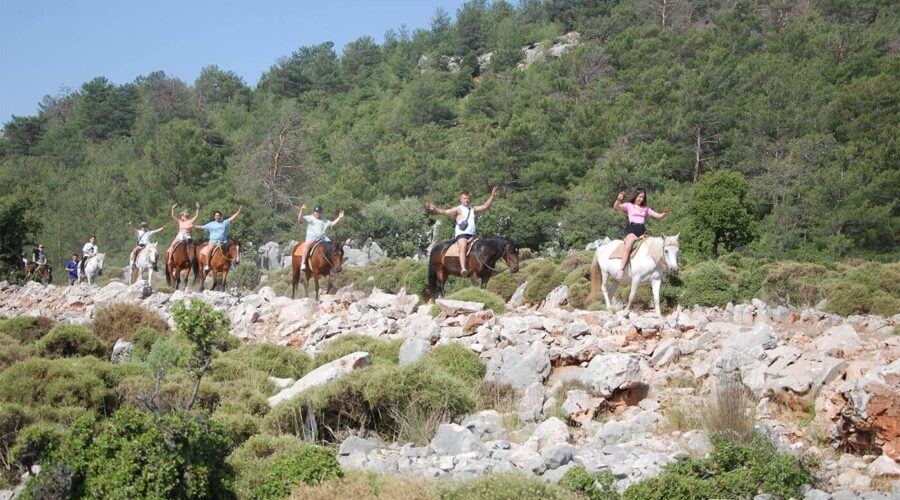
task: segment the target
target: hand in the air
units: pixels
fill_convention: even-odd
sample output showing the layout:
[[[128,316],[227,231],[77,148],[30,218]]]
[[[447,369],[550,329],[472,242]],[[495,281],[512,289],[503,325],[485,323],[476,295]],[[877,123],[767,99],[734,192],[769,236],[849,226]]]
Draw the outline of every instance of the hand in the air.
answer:
[[[618,195],[617,199],[620,201],[622,201],[624,198],[626,193],[625,191],[621,191]]]

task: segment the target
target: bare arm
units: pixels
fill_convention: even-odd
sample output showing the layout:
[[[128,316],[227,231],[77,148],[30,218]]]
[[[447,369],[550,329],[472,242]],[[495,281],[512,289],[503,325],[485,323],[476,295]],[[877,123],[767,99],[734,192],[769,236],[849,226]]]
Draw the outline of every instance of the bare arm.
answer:
[[[298,212],[297,218],[297,222],[300,223],[306,223],[305,219],[303,219],[303,211],[305,210],[306,206],[305,204],[302,204]]]
[[[344,215],[344,209],[340,210],[338,216],[335,220],[331,221],[331,225],[332,227],[336,225],[343,219]]]
[[[450,216],[454,216],[454,217],[458,215],[458,207],[454,207],[449,209],[442,209],[436,206],[430,202],[426,204],[426,210],[432,213],[435,213],[441,215]]]
[[[624,200],[625,192],[623,191],[618,194],[618,195],[614,203],[614,207],[613,208],[618,211],[625,213],[626,211],[623,205],[622,201]]]
[[[243,205],[240,205],[239,209],[230,217],[227,220],[230,222],[232,222],[241,212],[243,208]]]
[[[191,220],[192,223],[199,216],[199,212],[200,208],[199,202],[195,202],[195,214]]]
[[[165,229],[166,227],[166,225],[164,225],[160,227],[151,231],[151,234],[155,234]]]
[[[489,198],[481,205],[475,207],[474,209],[475,213],[480,213],[486,211],[492,204],[496,196],[499,191],[499,186],[494,186],[491,191]]]
[[[666,208],[664,208],[662,213],[658,213],[650,209],[647,213],[652,217],[661,220],[665,218],[669,214],[670,210],[667,206]]]
[[[171,217],[177,222],[180,222],[178,218],[177,218],[175,214],[175,210],[177,206],[177,203],[172,205],[170,213],[171,213]]]

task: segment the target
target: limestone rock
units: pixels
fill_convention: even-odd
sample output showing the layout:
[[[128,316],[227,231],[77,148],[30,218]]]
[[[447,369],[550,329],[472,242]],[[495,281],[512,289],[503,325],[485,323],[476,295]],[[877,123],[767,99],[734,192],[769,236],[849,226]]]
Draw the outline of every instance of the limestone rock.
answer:
[[[438,427],[437,433],[431,442],[431,447],[438,455],[457,455],[470,452],[483,452],[487,449],[481,442],[468,428],[455,424],[443,424]]]
[[[130,360],[134,349],[134,344],[123,339],[119,338],[114,345],[110,361],[113,364],[121,364]]]
[[[520,390],[524,390],[530,385],[536,382],[542,383],[550,371],[550,362],[547,348],[542,342],[535,342],[530,345],[521,345],[500,350],[496,352],[487,364],[486,379],[509,384]]]
[[[270,407],[274,407],[297,396],[306,389],[323,385],[357,369],[363,368],[371,364],[371,356],[366,352],[359,351],[349,354],[315,369],[297,381],[290,387],[281,391],[267,400]]]

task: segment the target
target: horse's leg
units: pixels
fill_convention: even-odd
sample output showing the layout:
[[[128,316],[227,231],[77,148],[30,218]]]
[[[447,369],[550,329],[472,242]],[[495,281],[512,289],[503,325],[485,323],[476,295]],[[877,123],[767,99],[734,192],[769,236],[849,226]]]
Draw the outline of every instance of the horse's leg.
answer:
[[[315,274],[313,278],[314,278],[316,301],[320,300],[319,299],[319,275]]]
[[[636,295],[637,289],[639,285],[640,281],[640,277],[632,272],[631,287],[629,293],[628,303],[625,310],[630,310],[633,300]]]
[[[612,311],[612,306],[610,297],[612,293],[608,290],[609,274],[604,266],[601,270],[601,288],[606,307],[608,311]],[[615,280],[613,280],[613,286],[615,286]]]
[[[661,316],[660,298],[661,278],[657,277],[651,281],[651,285],[654,297],[655,305],[655,311],[657,315]]]
[[[303,270],[304,280],[303,279],[304,287],[304,297],[307,298],[309,297],[308,290],[309,280],[311,275],[308,270]]]

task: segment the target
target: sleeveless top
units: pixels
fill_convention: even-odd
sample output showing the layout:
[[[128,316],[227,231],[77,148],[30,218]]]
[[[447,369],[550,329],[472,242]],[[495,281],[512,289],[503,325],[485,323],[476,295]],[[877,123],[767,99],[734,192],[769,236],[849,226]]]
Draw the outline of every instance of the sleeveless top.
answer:
[[[466,216],[461,220],[456,221],[454,228],[454,237],[457,237],[461,235],[470,235],[474,236],[476,233],[476,228],[474,208],[472,207],[466,207],[461,205],[458,207],[461,214],[462,212]],[[468,223],[464,230],[460,228],[460,224],[465,221]]]

